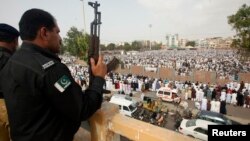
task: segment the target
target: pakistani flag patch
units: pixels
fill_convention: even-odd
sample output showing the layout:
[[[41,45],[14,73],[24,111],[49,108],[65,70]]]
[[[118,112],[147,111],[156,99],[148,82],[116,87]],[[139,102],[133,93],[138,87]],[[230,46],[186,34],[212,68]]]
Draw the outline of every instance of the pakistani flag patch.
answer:
[[[61,92],[64,92],[67,87],[71,84],[71,82],[68,76],[64,75],[53,85]]]

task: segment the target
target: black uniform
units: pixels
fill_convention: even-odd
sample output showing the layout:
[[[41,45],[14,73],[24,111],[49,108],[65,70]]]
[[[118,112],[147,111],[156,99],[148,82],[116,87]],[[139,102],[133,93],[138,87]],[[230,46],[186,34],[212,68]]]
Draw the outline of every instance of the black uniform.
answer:
[[[2,69],[7,62],[9,58],[10,58],[12,54],[11,51],[5,48],[0,46],[0,71]]]
[[[10,122],[11,136],[13,141],[72,141],[74,135],[80,126],[81,121],[90,117],[96,110],[100,108],[102,101],[102,90],[104,82],[104,79],[100,77],[95,77],[93,81],[93,85],[83,93],[79,85],[73,79],[69,70],[65,65],[61,63],[58,57],[47,50],[41,48],[33,44],[24,42],[21,47],[10,59],[2,71],[0,83],[3,87],[3,93],[6,103]]]
[[[9,52],[9,50],[5,48],[0,46],[0,72],[4,66],[5,65],[12,54],[10,50]],[[0,98],[4,98],[3,97],[1,90],[1,86],[0,88]]]

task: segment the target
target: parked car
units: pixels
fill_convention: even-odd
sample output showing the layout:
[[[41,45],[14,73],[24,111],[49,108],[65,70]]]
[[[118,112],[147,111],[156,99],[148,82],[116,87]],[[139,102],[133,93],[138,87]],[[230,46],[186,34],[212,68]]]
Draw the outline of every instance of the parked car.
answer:
[[[161,98],[163,101],[172,102],[179,103],[181,102],[181,98],[180,97],[177,93],[177,90],[176,89],[172,89],[168,87],[161,87],[158,91],[157,89],[156,96]]]
[[[224,125],[238,125],[241,123],[232,120],[226,117],[225,115],[218,113],[210,111],[208,111],[202,110],[198,112],[196,117],[197,119],[201,119],[217,123]]]
[[[198,119],[193,119],[189,120],[187,119],[183,119],[181,122],[181,123],[178,129],[179,132],[185,135],[199,139],[206,141],[208,140],[208,135],[207,137],[208,129],[208,125],[218,125],[218,123],[216,123],[204,120]]]

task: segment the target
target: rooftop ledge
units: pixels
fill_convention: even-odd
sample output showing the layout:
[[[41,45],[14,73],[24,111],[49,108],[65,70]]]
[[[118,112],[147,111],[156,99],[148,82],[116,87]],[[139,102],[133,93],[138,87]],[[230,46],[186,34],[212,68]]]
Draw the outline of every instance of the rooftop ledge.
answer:
[[[193,141],[194,139],[189,137],[167,129],[155,126],[145,122],[141,121],[119,114],[118,106],[115,105],[107,102],[104,102],[102,105],[101,109],[100,109],[91,117],[89,121],[90,121],[91,133],[84,133],[85,135],[84,140],[89,139],[87,140],[96,141],[120,141],[120,135],[125,137],[131,140],[138,141],[183,141],[181,140],[189,141]],[[76,137],[74,141],[79,141],[81,140],[76,138],[80,135],[76,133]],[[83,130],[85,129],[81,129],[79,130]]]

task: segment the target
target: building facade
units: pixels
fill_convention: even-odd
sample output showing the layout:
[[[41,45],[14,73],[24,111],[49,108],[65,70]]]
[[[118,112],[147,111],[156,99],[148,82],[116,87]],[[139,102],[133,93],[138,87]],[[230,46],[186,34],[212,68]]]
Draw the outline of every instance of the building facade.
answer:
[[[178,47],[179,45],[179,39],[178,34],[174,34],[174,35],[169,34],[167,35],[166,36],[166,47],[170,48],[171,47]]]

